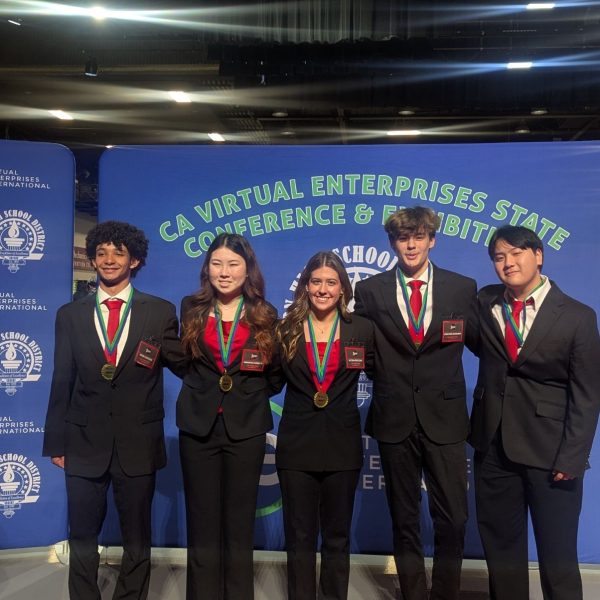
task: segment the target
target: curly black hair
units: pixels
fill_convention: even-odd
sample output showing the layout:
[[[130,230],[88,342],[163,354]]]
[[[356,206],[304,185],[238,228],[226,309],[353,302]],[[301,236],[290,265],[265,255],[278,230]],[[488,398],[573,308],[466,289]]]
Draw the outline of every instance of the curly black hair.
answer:
[[[132,271],[131,275],[134,276],[146,263],[146,259],[148,251],[148,240],[143,231],[128,223],[116,221],[107,221],[99,224],[89,231],[86,237],[86,249],[87,257],[91,260],[95,258],[97,247],[102,244],[107,244],[112,243],[116,248],[125,247],[128,251],[132,258],[138,259],[139,263]]]

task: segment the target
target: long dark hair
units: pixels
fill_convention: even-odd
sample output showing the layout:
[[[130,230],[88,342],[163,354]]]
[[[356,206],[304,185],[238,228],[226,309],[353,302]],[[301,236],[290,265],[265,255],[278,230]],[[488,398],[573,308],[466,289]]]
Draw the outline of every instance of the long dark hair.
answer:
[[[293,358],[297,350],[298,341],[303,333],[303,325],[308,316],[311,306],[307,286],[314,271],[323,267],[329,267],[337,273],[342,287],[342,293],[338,301],[338,309],[342,318],[346,321],[351,321],[347,308],[348,303],[353,299],[352,287],[348,275],[340,258],[334,253],[330,251],[320,251],[311,257],[301,273],[295,292],[293,301],[284,317],[277,326],[277,338],[281,345],[283,356],[288,361]]]
[[[277,317],[276,311],[265,299],[265,283],[254,252],[248,241],[241,235],[229,233],[222,233],[215,238],[207,251],[200,274],[200,290],[192,296],[192,303],[186,314],[182,316],[182,343],[186,352],[197,358],[202,354],[198,344],[198,338],[203,334],[210,311],[215,305],[217,297],[214,289],[209,280],[209,266],[212,255],[217,249],[225,247],[243,258],[245,262],[247,275],[242,290],[245,311],[242,320],[252,328],[258,347],[265,355],[268,361],[272,357],[274,346],[274,337],[273,333]]]

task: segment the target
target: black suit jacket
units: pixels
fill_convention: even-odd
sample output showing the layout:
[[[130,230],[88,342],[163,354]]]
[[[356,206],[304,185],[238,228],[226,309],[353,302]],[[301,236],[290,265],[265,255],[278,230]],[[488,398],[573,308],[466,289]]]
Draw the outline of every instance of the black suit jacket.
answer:
[[[198,359],[192,360],[188,374],[184,378],[177,402],[177,425],[180,430],[202,437],[208,435],[217,417],[219,405],[223,407],[223,416],[228,434],[235,440],[246,439],[266,432],[272,429],[273,423],[269,400],[274,391],[269,385],[269,376],[273,369],[273,363],[268,365],[263,372],[240,370],[241,352],[230,365],[227,371],[233,380],[233,388],[228,392],[222,392],[219,387],[219,380],[222,374],[217,365],[211,352],[200,337],[198,344],[202,354]],[[184,323],[192,300],[191,295],[182,299],[181,313]],[[252,330],[246,348],[256,347],[256,342]]]
[[[314,406],[313,397],[316,391],[309,365],[304,335],[299,339],[297,353],[290,362],[281,360],[281,369],[287,385],[282,416],[278,431],[276,462],[278,468],[308,471],[329,471],[361,469],[363,457],[360,416],[357,406],[357,385],[361,370],[347,368],[344,348],[357,346],[365,348],[365,372],[372,372],[374,356],[374,336],[373,325],[366,319],[352,314],[350,323],[340,319],[340,363],[334,379],[328,391],[329,403],[323,410]]]
[[[487,286],[478,293],[481,325],[480,364],[471,421],[472,425],[471,443],[477,451],[484,452],[500,426],[503,447],[508,457],[514,462],[538,468],[562,471],[578,477],[583,474],[592,444],[600,406],[600,341],[595,313],[591,308],[567,296],[554,283],[542,304],[516,361],[513,366],[507,355],[501,330],[491,311],[494,304],[502,301],[505,289],[503,285]]]
[[[476,284],[474,280],[433,266],[433,308],[432,321],[419,348],[415,347],[398,306],[396,294],[396,269],[388,271],[357,283],[355,291],[355,312],[372,320],[376,326],[376,353],[373,396],[367,420],[366,432],[382,442],[400,442],[408,436],[418,421],[428,437],[438,444],[454,443],[467,439],[469,424],[466,402],[466,392],[462,361],[464,342],[442,343],[442,321],[449,319],[464,320],[467,344],[474,345],[477,333],[476,304]]]
[[[187,369],[187,361],[180,346],[175,308],[171,303],[135,290],[132,301],[128,338],[112,381],[102,379],[100,372],[105,360],[103,349],[94,325],[95,294],[59,308],[56,319],[54,369],[44,435],[43,456],[65,456],[65,469],[68,474],[88,477],[98,477],[108,469],[115,444],[121,468],[130,476],[149,474],[166,465],[166,458],[163,427],[163,382],[162,367],[166,366],[181,377]],[[153,368],[149,369],[135,363],[135,352],[140,341],[151,337],[160,343],[160,354]]]

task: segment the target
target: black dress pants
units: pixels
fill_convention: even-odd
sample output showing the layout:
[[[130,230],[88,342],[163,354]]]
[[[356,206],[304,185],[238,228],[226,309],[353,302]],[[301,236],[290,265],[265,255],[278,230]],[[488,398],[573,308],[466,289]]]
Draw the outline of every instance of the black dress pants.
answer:
[[[385,480],[387,498],[392,520],[394,557],[404,600],[426,600],[428,596],[420,527],[421,509],[421,481],[423,476],[427,488],[429,508],[434,530],[434,549],[432,581],[430,600],[458,600],[460,592],[460,577],[464,544],[465,527],[468,515],[467,502],[467,476],[465,442],[441,445],[430,441],[418,425],[406,439],[398,443],[378,442]]]
[[[123,548],[123,554],[120,571],[112,600],[144,600],[148,594],[151,565],[151,505],[155,487],[155,473],[133,477],[122,472],[117,455],[114,450],[108,471],[98,478],[89,478],[66,474],[68,509],[70,559],[69,574],[69,593],[71,600],[100,600],[101,596],[97,583],[99,561],[98,548],[98,537],[107,511],[107,489],[112,482],[115,503],[119,517]]]
[[[528,510],[530,513],[537,547],[542,589],[544,600],[582,600],[582,586],[577,553],[577,536],[583,485],[582,478],[554,483],[551,471],[529,467],[511,461],[504,452],[500,436],[496,436],[487,452],[475,454],[475,487],[478,524],[489,572],[490,596],[492,600],[529,600],[528,563]]]
[[[265,434],[242,440],[233,440],[227,434],[223,419],[220,415],[208,436],[200,437],[180,431],[179,441],[186,505],[188,554],[187,561],[187,584],[186,599],[191,600],[251,600],[254,596],[253,560],[253,539],[258,487],[265,451]]]
[[[287,554],[288,600],[343,600],[347,599],[350,565],[350,530],[356,489],[360,471],[356,470],[325,472],[313,472],[279,469],[278,473],[282,493],[284,526]],[[316,583],[316,557],[319,529],[322,537],[321,554],[321,568],[318,590]]]

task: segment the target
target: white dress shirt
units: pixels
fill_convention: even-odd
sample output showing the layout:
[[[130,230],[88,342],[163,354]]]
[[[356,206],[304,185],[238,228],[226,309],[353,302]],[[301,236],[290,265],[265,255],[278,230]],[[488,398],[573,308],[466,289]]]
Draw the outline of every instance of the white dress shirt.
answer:
[[[423,284],[420,289],[424,302],[425,300],[425,293],[427,289],[427,296],[423,327],[423,334],[425,335],[432,320],[433,306],[433,269],[429,269],[429,261],[423,272],[417,277],[413,278],[409,277],[404,274],[404,278],[408,288],[407,292],[409,300],[412,293],[409,286],[409,282],[416,280],[421,280]],[[409,318],[408,309],[403,294],[402,287],[396,272],[396,293],[397,303],[407,328],[409,328]]]
[[[520,325],[519,329],[523,337],[523,342],[526,339],[543,302],[550,290],[551,286],[549,278],[542,276],[543,284],[525,299],[525,304],[522,312],[520,316]],[[505,330],[506,326],[502,303],[496,303],[492,308],[492,313],[500,327],[503,337],[505,334]],[[513,299],[507,288],[504,294],[504,299],[511,308]],[[531,298],[532,303],[527,304]],[[517,351],[520,352],[521,348],[520,346]]]
[[[124,301],[121,307],[121,315],[122,315],[132,289],[131,283],[127,285],[128,286],[112,297],[99,287],[97,291],[97,297],[100,304],[100,310],[104,322],[105,328],[108,326],[108,319],[109,311],[107,306],[103,302],[107,299],[118,298]],[[128,337],[131,315],[130,311],[124,326],[117,348],[116,364],[118,365],[119,361]],[[101,327],[98,318],[98,314],[94,310],[94,319],[95,327],[103,350],[105,346]]]

